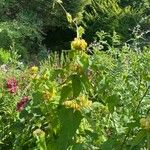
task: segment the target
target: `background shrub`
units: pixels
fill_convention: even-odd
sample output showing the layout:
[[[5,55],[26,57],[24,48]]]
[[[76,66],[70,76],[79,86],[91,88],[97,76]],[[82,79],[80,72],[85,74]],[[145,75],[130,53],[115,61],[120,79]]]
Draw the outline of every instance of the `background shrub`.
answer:
[[[102,0],[92,0],[92,3],[86,7],[84,14],[83,24],[86,29],[86,35],[87,39],[92,40],[93,36],[97,36],[94,34],[98,31],[105,30],[103,31],[107,32],[112,35],[115,30],[120,37],[121,37],[122,41],[125,41],[129,39],[133,29],[139,22],[142,18],[147,17],[149,18],[150,13],[148,8],[149,8],[150,3],[146,0],[142,1],[126,1],[112,0],[108,1]],[[150,24],[149,19],[148,19],[141,23],[144,30],[149,30],[149,28],[146,24]]]

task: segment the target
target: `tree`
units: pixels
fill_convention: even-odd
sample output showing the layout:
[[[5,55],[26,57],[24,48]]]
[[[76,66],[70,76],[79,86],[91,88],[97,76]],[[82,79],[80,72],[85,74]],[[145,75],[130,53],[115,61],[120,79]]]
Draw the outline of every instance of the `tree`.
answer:
[[[53,29],[57,27],[64,28],[68,27],[68,22],[67,22],[65,13],[61,6],[56,1],[52,0],[19,0],[21,1],[15,0],[1,0],[0,3],[0,37],[6,37],[7,38],[2,38],[3,42],[1,43],[7,43],[5,39],[9,39],[9,44],[4,46],[4,45],[0,44],[0,48],[8,48],[12,47],[16,49],[18,49],[18,51],[24,55],[25,54],[27,50],[31,52],[41,50],[39,49],[43,48],[42,42],[43,38],[43,30],[44,32],[46,28],[53,28]],[[62,4],[67,11],[74,17],[81,18],[81,16],[84,6],[90,1],[84,0],[64,0]],[[5,36],[4,35],[5,32]]]

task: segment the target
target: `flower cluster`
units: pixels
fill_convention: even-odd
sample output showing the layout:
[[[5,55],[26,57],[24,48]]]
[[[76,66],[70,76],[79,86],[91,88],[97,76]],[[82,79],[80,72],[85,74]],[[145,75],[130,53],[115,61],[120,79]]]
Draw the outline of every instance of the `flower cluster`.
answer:
[[[41,93],[43,94],[43,99],[46,100],[52,100],[52,99],[55,95],[56,94],[56,90],[54,88],[50,88],[50,89],[45,90]]]
[[[30,72],[33,76],[34,75],[38,73],[38,67],[34,66],[30,68]]]
[[[82,107],[87,108],[91,108],[92,104],[92,101],[88,100],[85,96],[80,96],[80,100],[79,105]]]
[[[87,44],[85,40],[83,39],[75,38],[74,41],[71,42],[71,48],[74,50],[79,50],[83,51],[86,50],[87,46]]]
[[[72,62],[73,63],[70,63],[69,69],[72,71],[76,72],[80,74],[82,74],[84,72],[83,68],[84,67],[80,65],[80,64]]]
[[[34,66],[30,68],[29,71],[31,79],[37,80],[41,77],[39,77],[38,72],[39,68],[36,66]]]
[[[63,102],[63,105],[68,108],[71,108],[75,110],[79,110],[79,111],[85,108],[90,109],[92,105],[92,101],[88,100],[85,96],[80,96],[79,99],[79,101],[74,100],[70,100]]]
[[[8,79],[6,82],[6,86],[9,92],[12,93],[16,93],[17,91],[17,85],[18,87],[17,80],[14,78],[10,78],[12,79]]]
[[[75,110],[80,110],[80,106],[77,102],[73,100],[71,100],[63,102],[63,105],[68,108],[71,108]]]
[[[23,98],[17,103],[16,110],[20,112],[21,111],[25,108],[30,99],[29,98],[28,96],[23,96],[25,97],[21,97]]]

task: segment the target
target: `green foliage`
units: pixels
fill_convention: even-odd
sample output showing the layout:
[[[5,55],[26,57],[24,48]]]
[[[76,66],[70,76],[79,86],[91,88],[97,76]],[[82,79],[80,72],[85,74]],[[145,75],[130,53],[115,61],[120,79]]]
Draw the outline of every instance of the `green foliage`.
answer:
[[[126,40],[130,38],[131,32],[131,31],[137,24],[141,20],[146,16],[147,16],[148,18],[149,14],[147,11],[149,6],[150,5],[148,1],[141,2],[133,1],[130,3],[126,3],[125,2],[126,6],[122,7],[121,3],[124,3],[124,1],[114,0],[104,1],[106,0],[92,0],[92,4],[88,6],[85,12],[84,13],[84,18],[83,22],[84,26],[86,29],[87,38],[91,40],[97,31],[103,30],[111,34],[115,31],[121,36],[122,40]],[[148,19],[147,21],[143,22],[142,24],[143,28],[144,26],[147,28],[144,28],[144,30],[148,30],[149,28],[147,27],[145,25],[150,23]],[[130,4],[132,3],[133,5],[135,2],[136,6],[137,7],[132,7],[134,6]]]
[[[72,146],[72,137],[75,135],[76,131],[79,127],[81,120],[81,114],[78,112],[74,112],[71,110],[61,109],[59,113],[59,115],[62,127],[62,131],[61,131],[60,135],[56,144],[57,144],[57,146],[56,150],[66,150],[71,144]]]
[[[145,33],[141,33],[141,26],[135,26],[133,30],[133,38],[128,39],[128,44],[121,41],[125,36],[122,32],[123,30],[120,25],[120,17],[127,17],[129,14],[135,16],[134,7],[124,6],[116,0],[106,1],[101,1],[93,0],[90,6],[95,14],[94,18],[97,18],[99,13],[107,17],[102,20],[108,23],[106,18],[111,19],[115,18],[112,23],[107,25],[108,32],[102,31],[96,28],[94,32],[96,35],[96,40],[87,47],[87,42],[82,37],[84,33],[84,28],[78,25],[78,20],[73,16],[78,14],[74,9],[75,5],[79,5],[79,10],[83,10],[83,5],[86,1],[75,1],[71,1],[72,7],[67,7],[69,1],[62,2],[58,0],[53,3],[48,1],[33,1],[29,3],[22,1],[18,2],[14,1],[0,1],[2,7],[7,13],[1,18],[0,27],[0,37],[2,41],[0,45],[0,111],[0,150],[7,149],[18,150],[22,149],[59,150],[67,150],[71,149],[84,150],[98,150],[96,149],[105,150],[109,149],[116,150],[131,149],[129,150],[149,149],[150,145],[150,100],[150,47],[148,43],[147,46],[140,46]],[[45,25],[51,22],[47,20],[44,22],[47,13],[54,16],[59,12],[61,12],[58,16],[64,13],[67,18],[65,21],[76,28],[77,36],[71,43],[72,49],[68,52],[63,52],[58,57],[57,53],[51,54],[42,62],[37,61],[40,66],[32,66],[34,65],[25,66],[23,62],[18,61],[19,56],[17,52],[26,53],[28,49],[42,46],[41,42],[42,38],[40,29]],[[101,19],[96,19],[94,23],[101,28],[100,23]],[[48,11],[48,8],[55,9],[54,14]],[[39,16],[42,14],[43,18],[36,20]],[[108,51],[102,51],[106,46]],[[66,23],[62,21],[61,27]],[[43,57],[44,53],[40,53],[41,57]],[[55,26],[55,22],[50,26]],[[88,51],[92,55],[87,55]],[[139,11],[143,13],[143,9]],[[46,56],[49,53],[45,52]]]
[[[9,62],[7,61],[9,61],[11,57],[9,52],[5,50],[1,49],[0,50],[0,64],[5,64]]]
[[[5,49],[9,49],[11,44],[12,44],[11,38],[9,37],[7,32],[4,28],[4,30],[1,29],[0,34],[0,41],[1,39],[0,47]]]
[[[41,45],[42,38],[39,31],[36,30],[38,29],[30,25],[25,25],[19,22],[15,21],[8,21],[6,22],[1,22],[0,25],[0,31],[1,29],[0,35],[1,41],[2,41],[0,45],[1,48],[9,49],[14,49],[20,53],[23,57],[27,57],[26,56],[28,50],[33,51],[31,52],[37,51],[38,47],[42,46]],[[27,43],[29,44],[26,44]]]
[[[0,145],[1,149],[22,149],[27,148],[34,149],[38,148],[43,150],[50,149],[58,150],[75,149],[131,149],[148,148],[149,144],[149,120],[145,129],[142,125],[146,125],[141,122],[141,118],[149,118],[149,109],[150,79],[149,74],[150,50],[148,47],[139,51],[134,51],[131,47],[126,45],[122,47],[120,52],[115,46],[109,46],[109,50],[106,52],[99,51],[95,46],[94,53],[92,56],[87,55],[84,51],[78,51],[72,50],[66,59],[66,63],[58,64],[57,60],[50,58],[41,64],[39,68],[34,66],[30,68],[19,67],[18,65],[14,68],[9,64],[8,68],[13,68],[5,72],[4,70],[0,72],[0,81],[2,89],[0,91],[1,118],[0,135]],[[13,94],[10,93],[6,84],[6,80],[11,77],[15,77],[18,83],[17,88],[17,92]],[[21,100],[23,96],[28,96],[31,100],[22,108],[17,103]],[[21,109],[20,111],[16,111],[16,108]]]
[[[64,11],[57,1],[49,0],[51,1],[47,0],[42,1],[40,0],[28,2],[29,1],[19,1],[19,2],[15,0],[12,1],[8,0],[7,2],[5,1],[1,1],[0,4],[0,16],[2,16],[0,20],[0,48],[9,49],[13,48],[21,54],[21,56],[27,59],[27,56],[28,52],[33,53],[38,53],[39,51],[43,51],[45,48],[42,42],[44,33],[43,34],[42,30],[45,31],[48,29],[53,29],[53,30],[57,27],[63,28],[67,28],[68,27],[68,23]],[[78,0],[74,1],[64,1],[63,4],[64,7],[68,13],[72,13],[70,14],[79,21],[82,17],[82,13],[84,6],[90,1],[82,0]]]

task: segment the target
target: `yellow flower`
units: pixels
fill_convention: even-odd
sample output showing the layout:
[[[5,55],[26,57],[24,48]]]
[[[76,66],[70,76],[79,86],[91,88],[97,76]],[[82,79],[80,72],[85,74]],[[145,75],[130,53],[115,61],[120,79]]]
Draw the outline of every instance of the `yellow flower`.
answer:
[[[66,101],[62,103],[64,104],[62,105],[65,105],[67,107],[71,107],[72,101]]]
[[[49,76],[46,72],[42,77],[42,79],[47,80],[49,79]]]
[[[83,67],[80,65],[76,63],[72,63],[72,65],[71,63],[69,67],[71,68],[68,68],[72,71],[78,72],[80,74],[84,73],[83,72]]]
[[[84,108],[91,108],[92,105],[92,101],[88,100],[87,97],[83,96],[81,96],[80,99],[79,105]]]
[[[30,73],[33,74],[37,74],[38,70],[38,67],[36,66],[34,66],[30,68]]]
[[[34,80],[39,80],[40,78],[40,76],[36,74],[33,74],[32,76],[31,74],[31,78]]]
[[[71,42],[71,48],[74,50],[79,50],[83,51],[86,50],[87,46],[87,44],[85,40],[83,39],[81,39],[75,38],[74,41]]]
[[[150,129],[150,117],[146,117],[148,118],[141,118],[140,121],[141,127],[144,129]]]
[[[85,96],[81,96],[80,98],[79,96],[79,103],[77,99],[77,101],[75,100],[70,100],[63,102],[63,105],[68,108],[72,108],[72,109],[81,111],[82,108],[89,108],[90,109],[92,105],[92,101],[88,100]]]
[[[43,91],[43,99],[46,100],[50,100],[55,96],[56,92],[54,88],[51,89]]]
[[[73,100],[69,100],[71,101],[66,101],[62,104],[68,108],[71,108],[75,110],[80,110],[80,107],[78,103],[77,105],[77,102]]]

